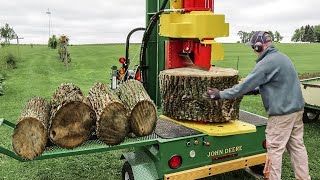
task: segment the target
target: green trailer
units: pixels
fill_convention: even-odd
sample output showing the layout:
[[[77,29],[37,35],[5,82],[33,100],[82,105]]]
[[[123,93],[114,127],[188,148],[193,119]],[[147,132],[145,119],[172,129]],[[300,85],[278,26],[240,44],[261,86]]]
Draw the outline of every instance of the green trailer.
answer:
[[[305,100],[305,104],[304,121],[307,122],[311,121],[316,120],[319,118],[320,110],[320,77],[317,77],[313,78],[301,80],[301,88],[303,96]]]
[[[122,179],[134,179],[138,180],[165,179],[169,180],[176,179],[196,179],[210,176],[248,167],[256,167],[264,163],[266,158],[265,137],[266,118],[245,111],[241,111],[239,120],[244,124],[254,124],[255,130],[248,132],[233,132],[233,135],[225,135],[210,136],[199,131],[188,128],[172,121],[159,118],[157,124],[155,131],[149,136],[137,138],[127,138],[124,142],[119,145],[113,146],[108,146],[96,139],[92,139],[81,146],[73,149],[66,149],[55,146],[48,146],[43,154],[34,160],[39,160],[62,157],[102,152],[127,148],[134,148],[134,151],[122,155],[121,158],[124,162],[122,173]],[[6,131],[7,136],[2,138],[0,144],[5,147],[0,147],[0,153],[22,162],[28,162],[14,153],[11,144],[11,137],[15,124],[3,119],[0,122],[0,131]],[[220,124],[222,132],[224,124]]]

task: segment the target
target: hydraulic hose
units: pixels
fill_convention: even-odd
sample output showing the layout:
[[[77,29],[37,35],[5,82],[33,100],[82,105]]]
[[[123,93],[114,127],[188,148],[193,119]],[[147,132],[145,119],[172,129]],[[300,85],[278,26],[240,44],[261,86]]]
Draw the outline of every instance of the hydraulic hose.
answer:
[[[127,73],[130,64],[129,51],[130,43],[130,39],[132,34],[138,31],[143,31],[147,28],[138,27],[140,28],[136,28],[132,30],[131,30],[127,36],[126,43],[126,47],[125,58],[126,62],[127,63],[123,64],[123,67]],[[125,82],[128,78],[128,74],[126,73],[124,77]]]
[[[143,37],[140,52],[140,68],[142,68],[142,76],[144,86],[146,87],[147,78],[146,73],[146,72],[143,68],[145,68],[146,62],[146,50],[150,37],[150,33],[151,35],[152,31],[157,23],[158,20],[160,15],[163,13],[166,6],[168,2],[168,0],[164,0],[161,7],[160,6],[159,12],[158,12],[151,17],[144,34]]]
[[[136,29],[131,30],[127,36],[126,43],[126,47],[125,58],[128,62],[129,60],[129,53],[130,39],[132,34],[138,31],[145,31],[146,29],[147,28],[140,27],[138,28],[134,28]],[[129,61],[128,64],[130,63]]]

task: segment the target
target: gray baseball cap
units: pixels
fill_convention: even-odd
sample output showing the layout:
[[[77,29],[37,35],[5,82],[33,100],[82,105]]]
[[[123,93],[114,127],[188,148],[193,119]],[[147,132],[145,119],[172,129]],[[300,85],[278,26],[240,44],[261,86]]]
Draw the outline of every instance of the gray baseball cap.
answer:
[[[270,37],[268,32],[264,31],[256,31],[252,36],[250,41],[245,43],[246,46],[250,46],[255,45],[257,42],[261,42],[263,44],[267,42],[270,42],[271,41],[269,37]]]

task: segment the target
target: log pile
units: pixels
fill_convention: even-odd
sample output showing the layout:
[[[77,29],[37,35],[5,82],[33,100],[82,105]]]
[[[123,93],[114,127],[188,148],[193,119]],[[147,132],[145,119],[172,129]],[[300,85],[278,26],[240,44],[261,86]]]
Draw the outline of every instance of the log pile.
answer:
[[[23,111],[14,130],[13,137],[13,148],[16,153],[25,159],[31,160],[42,154],[45,149],[47,143],[48,137],[49,109],[50,111],[49,104],[44,98],[36,97],[29,100],[26,105]]]
[[[152,133],[155,127],[157,118],[156,111],[156,107],[155,105],[141,83],[135,80],[128,80],[120,85],[117,90],[117,94],[121,100],[130,112],[129,119],[131,131],[137,136],[144,136],[148,135]]]
[[[189,68],[181,68],[165,70],[161,72],[159,76],[160,82],[160,90],[162,98],[163,115],[179,120],[201,121],[206,122],[225,122],[238,119],[239,113],[239,108],[241,97],[233,100],[219,100],[215,101],[203,99],[202,94],[207,91],[207,87],[214,87],[220,90],[226,89],[231,87],[238,83],[238,72],[235,70],[226,68],[212,67],[210,71],[205,71]]]
[[[97,134],[98,138],[104,142],[109,145],[116,145],[122,142],[125,138],[129,130],[128,111],[119,98],[106,84],[101,83],[97,83],[91,88],[89,92],[88,99],[97,116],[96,129]]]
[[[50,121],[49,134],[50,140],[57,145],[61,147],[69,148],[73,148],[79,146],[90,138],[93,131],[93,127],[96,118],[95,113],[92,109],[88,104],[86,99],[80,89],[80,88],[71,83],[62,84],[55,92],[52,98],[51,105]]]
[[[122,143],[126,137],[144,136],[152,133],[155,127],[157,118],[156,113],[156,108],[143,86],[139,81],[131,80],[122,84],[117,92],[112,91],[107,84],[100,83],[96,83],[90,90],[87,98],[85,98],[80,88],[71,83],[62,84],[55,91],[49,103],[42,98],[33,98],[27,102],[26,106],[23,111],[14,130],[13,139],[13,147],[16,153],[25,159],[32,160],[43,153],[50,140],[59,147],[68,148],[74,148],[82,144],[91,138],[94,138],[94,131],[96,131],[97,137],[107,145],[116,145]]]

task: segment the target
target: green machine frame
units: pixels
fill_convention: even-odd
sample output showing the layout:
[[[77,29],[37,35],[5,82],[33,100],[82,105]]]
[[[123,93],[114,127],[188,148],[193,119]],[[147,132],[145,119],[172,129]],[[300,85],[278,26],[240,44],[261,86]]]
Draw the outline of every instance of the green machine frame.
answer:
[[[135,151],[123,154],[122,159],[129,164],[134,179],[144,180],[155,179],[175,179],[174,174],[175,172],[183,175],[178,178],[186,179],[182,177],[187,177],[187,179],[193,179],[192,175],[189,171],[193,171],[203,167],[204,171],[202,175],[196,177],[196,179],[210,176],[221,173],[253,166],[258,167],[264,163],[266,150],[264,144],[265,136],[266,118],[247,112],[241,111],[243,121],[252,122],[256,124],[256,132],[224,136],[210,136],[202,133],[194,135],[165,139],[158,136],[157,143],[145,146],[135,148]],[[169,159],[175,155],[180,155],[182,158],[182,163],[180,167],[176,169],[169,168]],[[224,163],[223,168],[210,168],[216,166],[217,166]],[[260,156],[260,160],[253,160],[253,156]],[[235,164],[231,165],[230,164],[238,160]],[[191,156],[192,152],[196,156]],[[210,145],[206,145],[209,141]],[[198,172],[194,174],[202,174]],[[182,174],[186,171],[185,175]]]
[[[147,68],[148,68],[146,74],[148,78],[147,81],[146,85],[146,89],[151,98],[155,102],[157,106],[160,106],[161,102],[159,88],[159,84],[158,75],[161,71],[165,69],[165,42],[166,38],[158,35],[159,31],[159,29],[157,25],[152,31],[148,45],[146,50]],[[147,25],[149,22],[151,17],[157,13],[160,9],[160,7],[165,0],[146,0],[146,19]],[[168,6],[169,2],[167,5]]]

